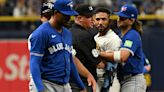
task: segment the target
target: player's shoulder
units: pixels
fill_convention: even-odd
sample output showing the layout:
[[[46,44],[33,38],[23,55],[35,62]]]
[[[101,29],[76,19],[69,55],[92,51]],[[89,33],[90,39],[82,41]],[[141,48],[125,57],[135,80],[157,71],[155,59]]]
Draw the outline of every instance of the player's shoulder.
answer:
[[[120,35],[117,35],[111,28],[107,33],[107,35],[108,37],[116,39],[120,39],[119,36]]]
[[[45,23],[43,23],[37,28],[32,32],[32,36],[34,37],[35,35],[36,37],[42,35],[47,35],[45,34],[49,31],[46,30],[49,30],[49,27],[46,21]]]
[[[138,30],[133,29],[132,28],[129,32],[130,35],[128,36],[140,36],[140,34],[136,31]]]
[[[68,28],[64,27],[62,27],[64,32],[70,34],[71,34],[71,32]]]
[[[75,23],[74,23],[71,28],[68,29],[74,34],[79,34],[85,31],[82,30],[85,30],[83,27]]]
[[[129,29],[127,36],[126,34],[126,38],[136,39],[140,39],[140,34],[136,31],[138,30],[132,29],[130,31]]]

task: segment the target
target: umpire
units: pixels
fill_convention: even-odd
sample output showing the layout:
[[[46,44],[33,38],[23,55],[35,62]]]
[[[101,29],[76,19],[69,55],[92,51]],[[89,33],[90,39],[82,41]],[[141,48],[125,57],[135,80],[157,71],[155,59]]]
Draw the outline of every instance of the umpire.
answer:
[[[92,31],[93,25],[93,21],[92,17],[93,13],[93,7],[89,5],[78,5],[75,10],[80,14],[76,16],[75,17],[75,22],[70,29],[71,33],[72,31],[73,39],[73,46],[74,48],[77,52],[76,56],[90,72],[91,72],[95,79],[97,79],[96,76],[97,76],[96,71],[96,67],[99,62],[97,58],[92,55],[92,51],[95,47],[96,49],[96,44],[94,40],[94,35],[98,32],[93,30]],[[81,76],[81,78],[86,87],[87,91],[88,92],[93,92],[91,87],[87,85],[87,79]],[[75,92],[79,92],[76,86],[71,83],[72,91]],[[95,55],[96,57],[96,53],[94,53]]]

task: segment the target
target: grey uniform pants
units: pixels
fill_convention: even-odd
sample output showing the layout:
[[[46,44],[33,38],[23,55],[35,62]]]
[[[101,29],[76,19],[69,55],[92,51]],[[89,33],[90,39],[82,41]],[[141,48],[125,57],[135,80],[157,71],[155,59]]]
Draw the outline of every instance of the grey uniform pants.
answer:
[[[119,92],[146,92],[146,81],[143,75],[144,74],[138,74],[136,75],[131,77],[121,82],[121,91]]]
[[[46,80],[42,80],[42,81],[44,85],[45,90],[41,92],[72,92],[71,88],[69,83],[63,85],[59,85]],[[32,79],[31,79],[29,84],[29,88],[30,92],[38,92],[34,83]]]

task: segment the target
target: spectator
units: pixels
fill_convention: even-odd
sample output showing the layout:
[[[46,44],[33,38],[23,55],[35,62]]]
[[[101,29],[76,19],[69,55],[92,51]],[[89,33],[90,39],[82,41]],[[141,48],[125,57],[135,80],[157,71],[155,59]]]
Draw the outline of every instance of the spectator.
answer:
[[[13,12],[13,16],[25,16],[27,13],[27,8],[25,4],[25,0],[17,0],[16,5],[14,8]]]

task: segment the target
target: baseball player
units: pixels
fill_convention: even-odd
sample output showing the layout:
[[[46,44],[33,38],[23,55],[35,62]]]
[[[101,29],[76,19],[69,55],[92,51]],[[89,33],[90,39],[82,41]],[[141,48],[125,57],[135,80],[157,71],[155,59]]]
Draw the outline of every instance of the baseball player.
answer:
[[[111,30],[109,26],[111,21],[109,17],[110,17],[111,12],[108,9],[104,8],[99,8],[95,10],[94,13],[93,17],[94,23],[96,27],[99,31],[99,33],[94,36],[94,38],[97,44],[97,49],[99,49],[100,51],[111,52],[109,51],[114,51],[118,50],[121,44],[121,40],[117,34],[112,30]],[[112,86],[112,84],[114,76],[114,72],[116,72],[116,70],[117,64],[115,63],[107,62],[106,64],[106,60],[102,59],[102,62],[98,64],[98,68],[100,68],[96,70],[98,70],[98,75],[99,73],[99,72],[103,71],[105,67],[105,74],[102,73],[102,76],[99,76],[98,82],[99,86],[99,88],[101,88],[101,91],[99,92],[108,92],[110,86]],[[102,83],[99,83],[103,77],[104,79],[105,77],[103,85],[100,84]],[[100,87],[101,85],[102,87]],[[116,90],[114,91],[116,92]],[[104,64],[106,65],[103,65]],[[104,67],[101,67],[102,66]]]
[[[122,42],[120,49],[121,50],[109,52],[100,52],[100,56],[105,58],[109,58],[107,59],[113,61],[120,63],[118,65],[118,73],[117,73],[119,81],[120,81],[121,87],[120,91],[123,92],[146,92],[146,83],[145,79],[143,75],[144,59],[142,45],[141,37],[140,36],[142,33],[142,24],[137,19],[138,12],[136,8],[131,5],[127,4],[123,5],[125,6],[122,6],[120,11],[115,13],[116,14],[119,16],[117,23],[118,27],[121,29],[121,33],[120,35]]]
[[[80,75],[86,77],[88,82],[88,85],[91,86],[92,86],[93,92],[97,91],[96,90],[96,82],[93,76],[92,75],[85,67],[75,55],[76,55],[76,52],[74,48],[72,52],[73,56],[73,60],[75,64],[75,65],[77,68]],[[49,20],[51,15],[52,15],[53,9],[55,7],[49,7],[52,6],[48,4],[53,4],[53,2],[46,2],[44,3],[43,4],[41,10],[41,21],[44,22]]]
[[[69,20],[71,15],[77,15],[78,13],[72,9],[72,1],[70,0],[56,0],[53,5],[54,9],[53,13],[51,16],[49,21],[44,23],[37,28],[29,37],[29,41],[30,59],[30,71],[38,92],[72,92],[70,86],[68,82],[70,77],[74,79],[76,83],[81,89],[81,90],[85,92],[85,87],[81,80],[79,76],[76,68],[73,62],[72,51],[72,37],[70,32],[63,25]]]

